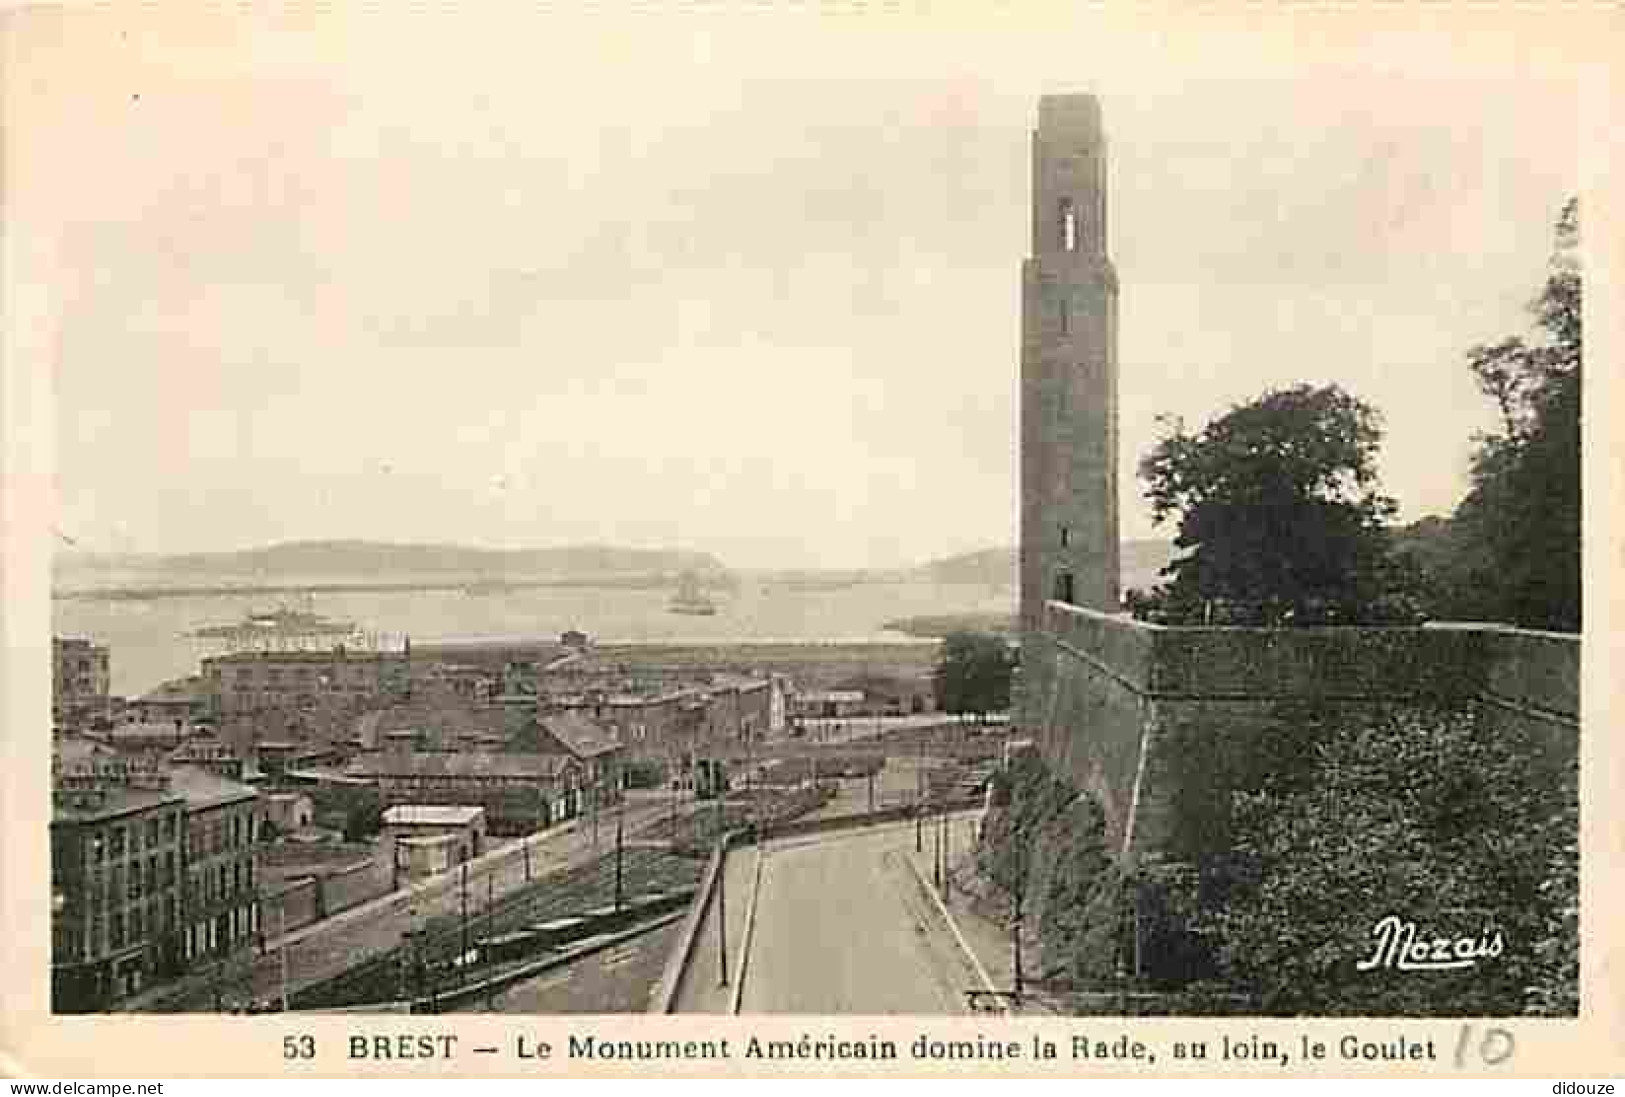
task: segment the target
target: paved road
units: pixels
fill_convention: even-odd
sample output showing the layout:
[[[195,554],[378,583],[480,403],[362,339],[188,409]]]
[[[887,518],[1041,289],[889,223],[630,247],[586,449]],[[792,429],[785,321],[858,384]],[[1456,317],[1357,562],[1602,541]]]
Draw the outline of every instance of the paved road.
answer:
[[[913,826],[891,826],[773,842],[765,849],[739,1013],[856,1014],[955,1014],[965,1012],[965,991],[981,985],[969,960],[961,951],[928,890],[909,863],[914,843]]]
[[[905,755],[889,757],[884,767],[876,773],[873,782],[873,803],[870,798],[870,781],[866,778],[850,778],[839,781],[836,796],[823,807],[808,815],[808,819],[823,819],[918,803],[922,781],[921,770],[928,771],[940,764],[937,759],[927,758],[922,766],[917,758]]]

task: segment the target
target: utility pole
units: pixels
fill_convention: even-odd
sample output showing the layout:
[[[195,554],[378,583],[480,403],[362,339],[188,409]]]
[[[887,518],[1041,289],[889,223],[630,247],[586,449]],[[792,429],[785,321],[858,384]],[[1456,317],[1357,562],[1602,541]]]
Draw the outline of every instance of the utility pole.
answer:
[[[279,954],[281,1011],[285,1013],[289,1011],[289,996],[288,992],[289,966],[287,953],[288,945],[286,937],[287,932],[286,921],[286,904],[279,904]]]
[[[1014,974],[1013,985],[1015,1001],[1019,1005],[1023,992],[1022,954],[1020,937],[1022,921],[1020,893],[1014,897],[1014,916],[1012,920],[1012,942],[1014,958]]]
[[[1012,897],[1013,908],[1012,929],[1013,961],[1013,986],[1015,1001],[1019,1007],[1023,991],[1023,977],[1021,939],[1023,895],[1026,878],[1026,859],[1020,843],[1022,837],[1018,831],[1013,835],[1017,840],[1014,850],[1016,862],[1015,884]]]
[[[615,869],[615,881],[614,902],[616,913],[620,912],[623,902],[623,831],[624,811],[617,811],[616,824]]]
[[[945,805],[942,820],[943,862],[944,870],[943,898],[945,903],[951,898],[951,821]]]
[[[747,820],[750,826],[754,827],[756,814],[755,809],[754,750],[749,730],[741,720],[740,734],[745,740],[747,755],[746,782],[747,804]]]
[[[722,830],[722,797],[718,795],[718,835],[717,839],[719,852],[718,869],[718,918],[720,986],[728,986],[727,952],[726,877],[727,873],[725,836]]]
[[[676,835],[679,771],[674,742],[668,741],[668,771],[667,776],[670,794],[669,801],[669,838],[674,850],[677,839]]]
[[[461,927],[461,954],[459,960],[459,986],[466,985],[467,979],[467,960],[469,948],[469,931],[467,897],[467,860],[461,862],[460,881]]]
[[[931,826],[931,834],[936,835],[936,845],[931,852],[931,872],[936,880],[936,888],[938,892],[942,892],[942,825],[941,812]]]
[[[494,887],[495,869],[493,868],[487,877],[486,937],[487,943],[495,936],[494,905]],[[488,1009],[494,1007],[495,991],[488,982],[487,1005]]]

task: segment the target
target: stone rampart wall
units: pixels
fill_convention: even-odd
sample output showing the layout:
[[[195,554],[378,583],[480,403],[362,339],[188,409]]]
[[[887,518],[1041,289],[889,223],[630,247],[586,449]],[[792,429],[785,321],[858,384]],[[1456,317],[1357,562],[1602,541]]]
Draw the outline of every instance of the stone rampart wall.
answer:
[[[1099,799],[1106,814],[1109,844],[1122,852],[1170,854],[1177,835],[1220,821],[1228,781],[1292,749],[1295,705],[1371,708],[1431,702],[1471,706],[1487,730],[1512,726],[1538,729],[1548,753],[1542,764],[1573,762],[1578,744],[1580,657],[1579,637],[1485,625],[1426,626],[1415,628],[1170,628],[1051,601],[1045,608],[1046,633],[1027,639],[1023,660],[1023,718],[1050,767]]]

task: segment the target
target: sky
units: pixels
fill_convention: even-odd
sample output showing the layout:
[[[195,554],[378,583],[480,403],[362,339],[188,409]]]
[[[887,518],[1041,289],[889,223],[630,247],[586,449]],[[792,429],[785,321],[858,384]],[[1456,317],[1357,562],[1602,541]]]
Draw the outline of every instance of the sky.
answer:
[[[222,550],[288,540],[354,538],[528,547],[591,542],[710,551],[734,567],[896,567],[1015,540],[1019,271],[1027,246],[1029,142],[1041,93],[1088,91],[1100,96],[1110,148],[1110,249],[1120,277],[1120,492],[1124,538],[1170,535],[1152,526],[1134,470],[1167,413],[1194,426],[1276,385],[1337,382],[1378,409],[1386,428],[1381,479],[1407,519],[1449,512],[1464,493],[1473,435],[1496,421],[1465,367],[1467,348],[1530,329],[1525,307],[1542,282],[1557,210],[1579,184],[1574,88],[1537,66],[1496,71],[1293,62],[1177,64],[1178,48],[1144,27],[1069,24],[1039,38],[941,25],[925,36],[828,20],[570,19],[530,13],[500,24],[424,15],[245,15],[222,6],[170,19],[138,5],[130,11],[45,15],[14,33],[8,181],[24,240],[14,246],[41,289],[38,361],[54,390],[56,527],[86,550],[160,552]]]

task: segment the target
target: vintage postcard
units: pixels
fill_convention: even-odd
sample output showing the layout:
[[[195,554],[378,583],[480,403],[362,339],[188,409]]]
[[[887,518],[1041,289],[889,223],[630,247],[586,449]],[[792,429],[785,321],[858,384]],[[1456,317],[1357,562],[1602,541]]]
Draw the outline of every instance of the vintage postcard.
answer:
[[[588,1075],[1449,1076],[1592,1078],[1625,1070],[1619,893],[1622,825],[1611,577],[1619,557],[1612,437],[1619,281],[1617,13],[1611,6],[919,9],[895,5],[540,6],[42,5],[3,13],[5,841],[6,989],[0,1067],[15,1077]]]

